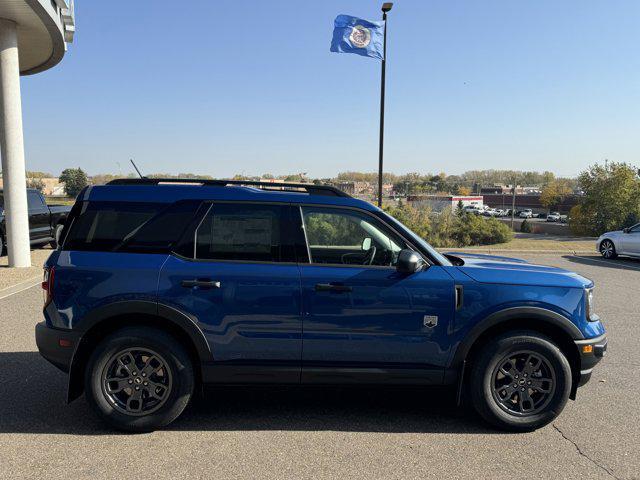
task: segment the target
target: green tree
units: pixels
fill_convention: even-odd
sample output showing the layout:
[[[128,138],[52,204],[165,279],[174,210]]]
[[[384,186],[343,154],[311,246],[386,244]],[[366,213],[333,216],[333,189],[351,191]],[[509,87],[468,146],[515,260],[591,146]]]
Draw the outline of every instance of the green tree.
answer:
[[[523,233],[532,233],[532,227],[530,222],[526,219],[521,223],[520,227],[520,231]]]
[[[549,210],[554,207],[556,207],[563,202],[567,195],[572,194],[572,189],[568,181],[564,179],[559,179],[557,180],[553,180],[543,187],[540,197],[540,203]]]
[[[80,168],[68,168],[63,170],[59,178],[60,182],[64,183],[65,193],[70,197],[76,197],[81,190],[89,184],[88,178],[85,172]]]
[[[611,162],[605,161],[604,165],[596,164],[580,174],[578,183],[584,192],[584,198],[578,208],[574,208],[571,213],[571,229],[578,234],[597,236],[607,231],[616,230],[633,225],[640,217],[640,180],[635,167],[625,163]]]
[[[26,171],[26,177],[30,179],[35,179],[50,178],[54,176],[50,174],[50,173],[38,171]]]

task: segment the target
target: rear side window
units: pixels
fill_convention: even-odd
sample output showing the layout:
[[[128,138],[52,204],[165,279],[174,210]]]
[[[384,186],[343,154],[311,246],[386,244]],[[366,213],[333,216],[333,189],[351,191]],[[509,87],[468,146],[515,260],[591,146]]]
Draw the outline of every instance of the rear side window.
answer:
[[[30,190],[27,191],[28,204],[28,208],[31,209],[39,209],[44,207],[45,205],[43,202],[42,197],[37,192]]]
[[[235,203],[213,203],[195,232],[195,258],[206,260],[226,260],[268,262],[281,262],[294,261],[292,242],[284,241],[285,233],[289,217],[289,207],[280,205],[249,204]]]
[[[64,250],[136,252],[161,253],[168,251],[190,221],[197,206],[194,202],[178,202],[174,204],[119,202],[84,202],[64,242]]]

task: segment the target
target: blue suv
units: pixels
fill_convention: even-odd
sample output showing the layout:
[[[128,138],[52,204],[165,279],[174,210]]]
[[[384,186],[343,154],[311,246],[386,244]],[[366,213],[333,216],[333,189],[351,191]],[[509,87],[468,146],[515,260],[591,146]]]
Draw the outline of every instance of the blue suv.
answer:
[[[552,421],[589,377],[608,347],[604,327],[592,309],[593,282],[574,273],[509,258],[474,255],[442,255],[396,220],[374,206],[328,186],[212,180],[168,180],[143,178],[122,180],[87,188],[80,194],[65,225],[60,244],[45,264],[45,320],[36,326],[36,341],[42,357],[69,374],[68,402],[84,393],[91,407],[113,427],[131,431],[150,431],[176,420],[199,387],[206,384],[450,385],[459,403],[464,399],[487,421],[499,428],[518,431],[532,430]]]

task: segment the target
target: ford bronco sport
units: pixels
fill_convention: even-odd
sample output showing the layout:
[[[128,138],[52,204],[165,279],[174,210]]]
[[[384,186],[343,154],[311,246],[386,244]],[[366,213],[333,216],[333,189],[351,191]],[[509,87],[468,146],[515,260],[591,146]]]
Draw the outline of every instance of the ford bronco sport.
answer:
[[[590,376],[607,347],[604,327],[592,309],[593,283],[575,273],[507,258],[478,255],[443,255],[382,210],[327,186],[212,180],[142,179],[124,179],[86,189],[79,195],[63,230],[60,245],[45,264],[45,320],[36,326],[36,342],[43,357],[69,374],[68,402],[84,394],[96,413],[114,427],[131,431],[148,431],[167,425],[179,416],[200,384],[392,384],[449,385],[487,421],[499,428],[518,431],[532,430],[552,421]]]

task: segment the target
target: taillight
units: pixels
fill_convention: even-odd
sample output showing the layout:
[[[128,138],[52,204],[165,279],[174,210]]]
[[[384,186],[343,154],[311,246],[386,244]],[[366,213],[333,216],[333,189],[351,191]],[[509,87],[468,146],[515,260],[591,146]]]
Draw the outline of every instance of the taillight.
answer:
[[[55,272],[55,267],[44,267],[44,276],[42,284],[41,283],[44,295],[44,303],[45,307],[51,302],[54,290]]]

